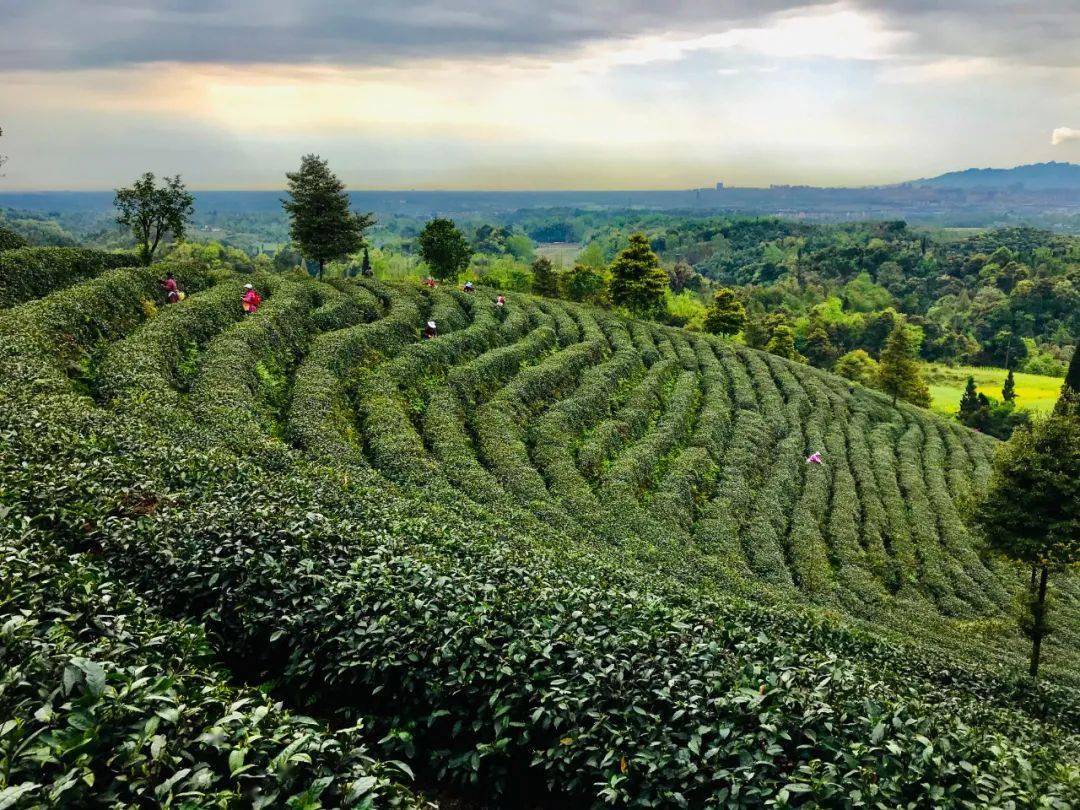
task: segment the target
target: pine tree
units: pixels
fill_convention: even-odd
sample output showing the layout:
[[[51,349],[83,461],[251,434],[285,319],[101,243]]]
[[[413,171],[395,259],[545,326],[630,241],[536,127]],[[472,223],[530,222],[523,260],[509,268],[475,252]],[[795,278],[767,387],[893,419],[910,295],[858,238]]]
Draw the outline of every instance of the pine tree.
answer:
[[[373,275],[373,271],[369,254],[369,249],[365,246],[361,268],[361,275],[365,277],[369,277]]]
[[[1007,373],[1007,376],[1002,389],[1002,398],[1005,403],[1013,405],[1017,397],[1015,390],[1015,382],[1013,370],[1010,368]]]
[[[1059,399],[1055,407],[1055,412],[1060,413],[1070,408],[1080,411],[1080,347],[1076,347],[1073,353],[1061,391]]]
[[[728,288],[722,287],[715,292],[712,305],[709,309],[704,322],[704,330],[712,334],[729,335],[737,334],[743,327],[746,320],[745,309],[732,290]]]
[[[654,315],[663,305],[664,293],[668,286],[668,277],[644,234],[636,233],[630,236],[630,244],[616,258],[612,265],[611,296],[616,305],[625,306],[637,315],[646,316]]]
[[[550,297],[559,297],[559,274],[548,257],[540,256],[532,262],[533,284],[533,292],[539,295]]]
[[[775,355],[799,362],[804,362],[806,358],[797,351],[794,339],[794,331],[791,326],[784,324],[775,327],[771,338],[764,350]]]
[[[472,250],[467,240],[451,219],[435,218],[427,223],[418,238],[420,256],[429,267],[433,276],[441,280],[455,280],[469,265],[472,254]]]
[[[1067,403],[1062,409],[1038,421],[1031,427],[1020,427],[996,455],[989,487],[984,498],[977,507],[975,519],[990,545],[1009,557],[1030,567],[1028,591],[1022,628],[1032,641],[1029,673],[1033,678],[1038,676],[1042,641],[1049,630],[1047,622],[1047,587],[1050,573],[1080,563],[1080,406]]]
[[[286,174],[290,199],[281,201],[290,218],[290,232],[292,240],[305,256],[318,262],[318,278],[323,278],[326,263],[358,251],[364,244],[364,231],[376,222],[373,214],[356,214],[350,211],[348,195],[342,182],[329,170],[328,163],[315,154],[304,155],[299,171]]]
[[[978,411],[980,404],[976,386],[973,377],[969,375],[965,389],[960,401],[959,412],[959,417],[961,421],[967,423],[970,418]]]
[[[918,362],[915,357],[915,346],[909,327],[900,319],[893,328],[888,337],[880,358],[879,371],[879,382],[881,389],[891,395],[894,405],[899,398],[923,407],[929,407],[931,399],[928,387],[922,378]]]

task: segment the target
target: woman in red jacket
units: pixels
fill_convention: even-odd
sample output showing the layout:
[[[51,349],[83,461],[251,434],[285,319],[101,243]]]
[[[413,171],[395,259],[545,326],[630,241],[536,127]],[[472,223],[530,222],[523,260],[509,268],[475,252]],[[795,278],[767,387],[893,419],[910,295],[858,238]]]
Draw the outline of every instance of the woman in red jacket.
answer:
[[[261,303],[261,297],[254,288],[252,284],[245,284],[245,292],[242,299],[243,308],[246,314],[255,314]]]

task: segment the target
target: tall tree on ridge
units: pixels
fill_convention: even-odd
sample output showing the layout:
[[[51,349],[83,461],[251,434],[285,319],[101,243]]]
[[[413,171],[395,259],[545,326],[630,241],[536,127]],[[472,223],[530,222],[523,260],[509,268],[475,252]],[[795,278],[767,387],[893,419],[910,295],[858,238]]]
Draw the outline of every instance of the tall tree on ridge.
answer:
[[[663,305],[664,293],[668,286],[668,277],[644,234],[635,232],[629,239],[629,245],[616,258],[611,267],[612,278],[610,288],[613,302],[617,305],[625,306],[636,315],[647,316],[656,313]]]
[[[988,491],[978,506],[975,519],[991,546],[1031,568],[1021,628],[1033,643],[1028,673],[1034,678],[1038,675],[1042,642],[1050,628],[1047,621],[1049,576],[1051,572],[1080,566],[1080,398],[1066,385],[1053,413],[1015,431],[1010,441],[998,448]]]
[[[290,237],[304,255],[318,262],[318,278],[323,279],[326,263],[358,251],[364,244],[364,232],[376,222],[373,213],[357,214],[350,211],[349,200],[344,184],[330,171],[327,161],[312,153],[302,157],[299,171],[287,173],[289,200],[282,200],[282,205],[290,217]]]
[[[179,175],[164,178],[162,187],[157,187],[153,173],[147,172],[129,188],[116,189],[114,205],[118,210],[116,222],[131,229],[139,248],[140,259],[146,265],[150,265],[162,239],[169,236],[178,241],[183,239],[188,221],[193,213],[194,198],[186,189]]]
[[[909,327],[903,320],[899,320],[890,333],[880,357],[879,366],[879,379],[881,388],[891,396],[894,404],[899,398],[923,407],[929,407],[931,400],[929,390],[921,374],[916,356],[916,347]]]
[[[1002,398],[1005,403],[1010,404],[1014,404],[1017,397],[1013,370],[1010,367],[1007,372],[1007,376],[1002,389]]]
[[[441,280],[454,280],[468,267],[472,254],[472,250],[467,239],[450,219],[436,218],[428,222],[418,237],[420,256],[429,267],[433,276]]]
[[[716,291],[712,304],[707,313],[704,323],[704,330],[712,334],[729,335],[735,334],[742,329],[746,321],[745,308],[730,288],[722,287]]]
[[[973,376],[969,376],[966,385],[965,390],[961,398],[959,408],[959,416],[960,420],[965,422],[973,416],[979,409],[981,405],[976,386],[974,381]]]
[[[532,262],[533,284],[533,292],[539,295],[550,297],[557,297],[559,293],[559,274],[550,260],[544,256],[539,256]]]

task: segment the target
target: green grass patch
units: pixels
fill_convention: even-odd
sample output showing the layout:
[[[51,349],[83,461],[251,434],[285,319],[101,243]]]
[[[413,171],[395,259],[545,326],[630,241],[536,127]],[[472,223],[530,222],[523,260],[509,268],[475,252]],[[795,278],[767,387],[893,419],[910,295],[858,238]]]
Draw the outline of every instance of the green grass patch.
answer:
[[[925,376],[930,388],[932,400],[931,409],[942,414],[952,415],[956,413],[969,375],[973,377],[979,391],[997,400],[1001,400],[1001,390],[1007,374],[1006,369],[991,367],[951,367],[930,363],[925,369]],[[1017,395],[1017,407],[1028,409],[1037,413],[1044,413],[1051,410],[1060,393],[1062,378],[1022,373],[1014,373]]]

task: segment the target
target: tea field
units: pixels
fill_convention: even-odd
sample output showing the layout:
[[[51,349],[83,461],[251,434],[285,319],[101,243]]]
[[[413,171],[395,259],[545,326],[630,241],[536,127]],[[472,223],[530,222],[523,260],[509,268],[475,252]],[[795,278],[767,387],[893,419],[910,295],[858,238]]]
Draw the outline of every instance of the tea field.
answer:
[[[1011,613],[1026,574],[987,554],[964,520],[988,473],[996,440],[818,370],[721,340],[556,300],[512,294],[500,309],[491,290],[453,290],[172,266],[188,297],[163,306],[157,284],[166,267],[122,267],[113,255],[40,248],[0,253],[0,691],[0,806],[426,806],[445,798],[456,806],[583,807],[1073,807],[1080,801],[1080,581],[1061,576],[1054,589],[1056,625],[1044,652],[1045,677],[1035,686],[1023,675],[1026,644]],[[249,280],[265,295],[257,315],[243,315],[239,294]],[[420,340],[427,319],[439,323],[439,337]]]

